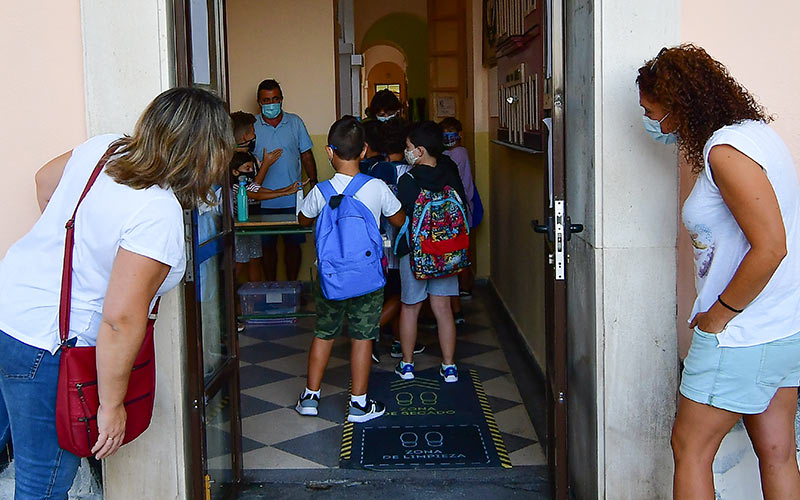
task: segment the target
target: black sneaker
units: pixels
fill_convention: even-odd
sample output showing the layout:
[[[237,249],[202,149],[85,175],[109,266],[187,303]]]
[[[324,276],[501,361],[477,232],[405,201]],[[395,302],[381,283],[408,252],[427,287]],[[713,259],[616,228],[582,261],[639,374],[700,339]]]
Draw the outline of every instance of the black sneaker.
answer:
[[[362,423],[379,417],[384,414],[386,409],[383,403],[368,398],[364,407],[351,400],[347,418],[348,422]]]
[[[304,396],[301,392],[301,394],[295,408],[297,412],[301,415],[308,416],[318,416],[319,396],[312,394],[308,394]]]
[[[457,312],[453,314],[454,320],[455,325],[459,326],[465,324],[465,318],[463,312]]]
[[[468,300],[472,298],[472,291],[470,290],[460,290],[459,293],[459,298]]]
[[[392,345],[390,354],[392,358],[402,358],[402,350],[401,345],[399,341],[394,341]],[[421,344],[415,344],[413,352],[415,354],[420,354],[425,350],[425,346]]]
[[[377,340],[373,342],[373,344],[371,358],[374,363],[379,364],[380,362],[380,353],[379,346]]]

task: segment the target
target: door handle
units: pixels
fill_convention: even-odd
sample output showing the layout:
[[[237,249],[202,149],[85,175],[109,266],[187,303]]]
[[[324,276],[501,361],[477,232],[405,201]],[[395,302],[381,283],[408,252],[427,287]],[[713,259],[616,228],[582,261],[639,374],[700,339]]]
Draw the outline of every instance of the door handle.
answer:
[[[547,234],[548,242],[554,242],[554,232],[553,217],[548,215],[546,224],[540,224],[538,220],[539,219],[533,220],[530,222],[532,229],[537,233]]]
[[[565,228],[566,238],[568,242],[571,238],[572,233],[578,233],[583,232],[584,228],[583,224],[572,224],[570,217],[567,217],[567,224]]]

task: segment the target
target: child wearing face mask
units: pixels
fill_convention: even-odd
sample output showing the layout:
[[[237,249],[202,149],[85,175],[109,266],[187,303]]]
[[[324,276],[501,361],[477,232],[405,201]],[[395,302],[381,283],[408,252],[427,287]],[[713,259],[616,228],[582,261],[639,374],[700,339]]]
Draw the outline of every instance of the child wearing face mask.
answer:
[[[473,228],[474,196],[476,191],[474,183],[467,149],[461,145],[461,138],[462,126],[459,120],[453,117],[448,117],[438,123],[443,133],[443,142],[446,149],[444,153],[454,161],[458,168],[459,175],[462,181],[466,195],[467,218],[469,226]],[[471,298],[474,278],[471,268],[467,268],[458,275],[459,283],[459,297],[453,298],[454,322],[458,325],[464,324],[465,320],[459,298]]]
[[[400,118],[402,105],[397,96],[391,90],[385,89],[376,93],[370,102],[369,110],[369,115],[380,122],[386,123],[393,119]]]
[[[257,175],[255,171],[255,160],[251,154],[243,151],[238,151],[233,155],[230,165],[230,170],[234,220],[238,214],[238,209],[236,201],[240,187],[239,180],[240,176],[245,176],[248,200],[258,202],[283,196],[293,195],[302,187],[302,183],[295,183],[277,190],[266,189],[260,185],[273,162],[262,164]],[[260,236],[256,235],[245,235],[235,234],[235,249],[236,275],[245,272],[248,281],[259,281],[262,255]],[[238,325],[241,331],[244,325]]]
[[[446,383],[458,382],[458,371],[454,360],[456,340],[455,325],[451,307],[451,297],[457,297],[459,293],[458,278],[453,275],[418,280],[411,268],[410,257],[413,233],[402,229],[395,243],[395,253],[400,259],[401,294],[400,335],[402,358],[395,369],[395,373],[404,380],[411,380],[415,378],[413,357],[417,336],[417,321],[424,302],[429,299],[436,321],[442,357],[440,375]],[[411,170],[402,176],[398,183],[398,198],[407,214],[413,214],[423,189],[430,193],[455,191],[462,209],[466,195],[455,164],[444,152],[442,132],[435,122],[425,121],[414,125],[408,130],[404,155]]]

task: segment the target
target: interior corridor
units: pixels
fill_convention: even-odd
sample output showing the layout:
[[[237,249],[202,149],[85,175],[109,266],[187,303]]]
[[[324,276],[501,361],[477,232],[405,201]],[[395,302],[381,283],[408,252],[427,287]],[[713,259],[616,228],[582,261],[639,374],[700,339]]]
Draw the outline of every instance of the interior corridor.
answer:
[[[240,335],[241,400],[244,476],[247,483],[303,483],[340,477],[365,477],[371,480],[380,480],[408,473],[338,469],[349,381],[349,342],[345,339],[338,340],[324,377],[319,417],[302,417],[293,410],[298,396],[304,387],[308,348],[313,336],[314,318],[300,318],[296,324],[261,326],[249,325]],[[536,429],[544,411],[535,397],[542,387],[534,387],[525,371],[532,369],[521,356],[510,330],[504,328],[493,298],[486,287],[476,287],[474,298],[462,301],[467,323],[459,327],[456,357],[461,377],[468,377],[471,369],[479,376],[510,459],[513,469],[482,469],[481,476],[497,476],[502,482],[517,476],[524,482],[546,483],[546,459]],[[420,328],[420,340],[427,348],[415,358],[418,371],[439,365],[440,354],[435,328]],[[393,370],[397,360],[389,355],[391,337],[383,335],[381,341],[381,362],[372,366],[373,373]],[[441,470],[416,469],[413,474],[433,472],[449,474],[456,478],[467,479],[475,474],[475,469]],[[226,455],[216,458],[209,457],[209,468],[213,470],[215,460],[226,461]],[[390,415],[374,422],[389,423]]]

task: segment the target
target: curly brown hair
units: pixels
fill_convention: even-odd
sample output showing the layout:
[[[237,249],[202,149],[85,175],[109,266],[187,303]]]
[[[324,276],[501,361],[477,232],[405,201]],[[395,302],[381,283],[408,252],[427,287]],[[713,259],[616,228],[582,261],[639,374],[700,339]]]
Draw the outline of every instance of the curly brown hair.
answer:
[[[703,48],[690,44],[685,44],[675,47],[662,49],[656,57],[646,62],[638,71],[636,82],[641,93],[663,106],[678,122],[677,132],[679,149],[694,172],[699,173],[704,167],[703,149],[706,143],[715,131],[725,126],[748,120],[754,120],[769,123],[772,119],[750,93],[732,77],[724,65],[710,56]]]

